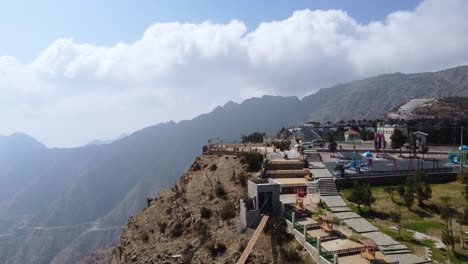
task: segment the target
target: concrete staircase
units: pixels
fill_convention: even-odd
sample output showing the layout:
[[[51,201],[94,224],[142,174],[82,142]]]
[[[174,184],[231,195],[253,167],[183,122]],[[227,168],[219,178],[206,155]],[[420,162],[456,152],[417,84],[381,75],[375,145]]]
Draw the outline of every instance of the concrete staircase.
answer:
[[[408,250],[407,246],[400,244],[396,244],[398,245],[384,246],[379,247],[379,251],[380,250],[386,255],[399,254],[403,254],[412,253]]]
[[[307,182],[307,193],[310,194],[314,194],[318,193],[318,187],[317,182],[316,182],[311,181]]]
[[[278,263],[279,255],[278,250],[278,246],[276,240],[273,239],[273,237],[271,237],[271,246],[272,250],[273,264],[277,264]]]
[[[305,154],[305,158],[309,163],[312,162],[322,162],[322,160],[320,154],[316,151],[308,151],[303,154]]]
[[[336,187],[336,185],[333,179],[334,178],[322,178],[318,180],[318,189],[320,193],[321,196],[338,196],[340,195]]]

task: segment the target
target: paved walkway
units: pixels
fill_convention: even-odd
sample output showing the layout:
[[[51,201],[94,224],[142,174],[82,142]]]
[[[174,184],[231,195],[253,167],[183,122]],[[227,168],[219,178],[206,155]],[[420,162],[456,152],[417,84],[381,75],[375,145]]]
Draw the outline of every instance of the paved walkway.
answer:
[[[322,201],[324,201],[327,205],[329,208],[336,207],[345,207],[347,206],[344,200],[343,200],[341,196],[321,196]]]
[[[410,252],[406,246],[394,240],[389,236],[379,231],[380,230],[358,214],[351,212],[346,203],[340,195],[334,196],[325,196],[321,195],[320,198],[328,207],[335,217],[341,220],[356,232],[373,240],[384,254],[395,261],[399,261],[400,264],[408,264],[431,263],[416,255],[410,253]],[[315,178],[333,178],[333,175],[326,169],[311,169],[311,170]],[[318,167],[321,165],[315,163],[313,167]]]

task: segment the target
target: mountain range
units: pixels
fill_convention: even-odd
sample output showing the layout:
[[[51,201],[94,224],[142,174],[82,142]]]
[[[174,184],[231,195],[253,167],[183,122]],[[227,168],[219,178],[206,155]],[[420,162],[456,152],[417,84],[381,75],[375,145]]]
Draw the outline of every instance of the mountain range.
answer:
[[[300,99],[296,97],[266,96],[246,100],[240,104],[231,102],[216,108],[211,112],[186,121],[163,123],[143,129],[113,142],[68,149],[48,148],[28,135],[18,134],[0,137],[0,263],[73,263],[96,248],[111,246],[117,242],[123,226],[129,217],[143,209],[146,195],[153,195],[171,186],[199,154],[209,138],[222,138],[225,142],[237,140],[243,135],[259,130],[273,136],[282,127],[299,125],[311,120],[369,119],[383,117],[389,111],[411,99],[446,96],[468,96],[468,65],[436,72],[409,74],[396,73],[377,76],[320,90],[316,93]]]

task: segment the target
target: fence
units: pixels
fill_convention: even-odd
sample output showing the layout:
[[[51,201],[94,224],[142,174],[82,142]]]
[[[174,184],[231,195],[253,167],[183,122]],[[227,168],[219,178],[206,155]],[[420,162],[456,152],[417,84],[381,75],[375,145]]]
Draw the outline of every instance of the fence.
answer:
[[[322,247],[321,246],[320,254],[321,256],[330,261],[333,261],[334,260],[334,256],[333,252],[327,250]]]
[[[328,241],[331,240],[338,238],[338,236],[336,235],[327,235],[325,236],[321,236],[320,238],[322,242]]]
[[[388,176],[402,176],[411,175],[413,174],[415,170],[390,170],[388,171],[372,171],[362,172],[359,174],[345,174],[346,179],[347,178],[360,177],[367,177]],[[443,167],[439,168],[426,168],[428,169],[420,168],[419,170],[423,171],[429,174],[434,173],[451,173],[453,172],[453,168],[447,167]]]
[[[307,236],[307,237],[306,241],[313,246],[315,246],[316,248],[317,244],[317,238],[315,237]]]
[[[342,249],[330,251],[330,252],[339,256],[353,255],[354,254],[359,253],[365,248],[364,246],[362,247],[350,248],[346,249]]]
[[[295,229],[302,233],[304,233],[304,225],[303,225],[296,223],[294,225]]]

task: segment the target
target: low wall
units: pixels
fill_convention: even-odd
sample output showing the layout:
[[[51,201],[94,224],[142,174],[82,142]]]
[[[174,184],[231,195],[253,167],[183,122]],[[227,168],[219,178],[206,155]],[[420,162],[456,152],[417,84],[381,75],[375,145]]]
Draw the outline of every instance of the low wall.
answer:
[[[379,186],[404,184],[407,178],[410,174],[406,175],[382,176],[364,176],[366,175],[341,178],[336,178],[335,182],[338,188],[342,189],[347,188],[353,187],[354,181],[364,182],[365,183],[369,183],[370,185]],[[429,173],[427,179],[429,183],[446,183],[454,181],[457,179],[457,173]]]
[[[252,227],[257,226],[261,219],[259,210],[248,210],[245,205],[244,199],[240,199],[240,219],[242,223],[243,224],[247,227]]]
[[[303,170],[298,170],[294,171],[290,170],[267,170],[264,175],[265,178],[303,178],[308,174]]]
[[[308,252],[316,263],[321,264],[332,264],[332,262],[330,262],[320,255],[318,249],[314,247],[309,243],[305,241],[304,235],[294,228],[292,223],[288,220],[286,218],[286,222],[289,230],[300,244],[304,246],[304,247]]]

